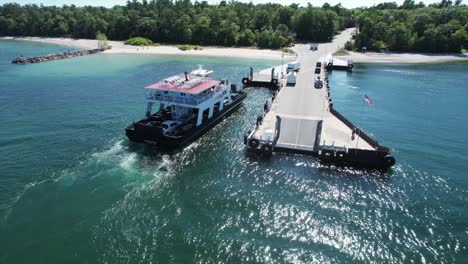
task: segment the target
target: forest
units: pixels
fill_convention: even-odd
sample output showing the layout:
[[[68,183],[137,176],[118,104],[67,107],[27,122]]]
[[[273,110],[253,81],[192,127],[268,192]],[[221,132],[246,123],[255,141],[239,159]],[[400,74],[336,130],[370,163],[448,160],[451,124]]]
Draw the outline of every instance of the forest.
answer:
[[[37,5],[21,5],[13,3],[0,5],[0,36],[38,36],[83,38],[94,39],[97,33],[102,33],[112,40],[125,40],[135,37],[145,37],[156,43],[231,46],[256,46],[260,48],[280,48],[295,42],[325,42],[331,40],[336,33],[346,28],[358,26],[360,32],[346,45],[346,49],[361,50],[363,46],[370,50],[406,51],[425,52],[461,52],[463,48],[468,48],[468,7],[461,4],[461,0],[452,1],[446,0],[427,6],[423,2],[416,3],[412,0],[407,0],[401,5],[391,2],[380,4],[365,8],[346,9],[340,4],[333,6],[326,4],[320,7],[293,4],[288,6],[273,3],[263,4],[244,3],[236,1],[222,1],[217,5],[209,5],[207,1],[173,0],[131,0],[125,6],[103,7],[65,5],[61,7]]]

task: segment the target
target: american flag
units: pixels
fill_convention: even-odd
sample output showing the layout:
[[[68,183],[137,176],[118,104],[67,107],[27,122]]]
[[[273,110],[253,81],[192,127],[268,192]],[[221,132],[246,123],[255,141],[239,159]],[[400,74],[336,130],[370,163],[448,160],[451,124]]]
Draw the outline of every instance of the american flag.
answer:
[[[370,105],[374,105],[372,100],[366,95],[365,94],[365,99],[364,99],[366,103],[368,103]]]

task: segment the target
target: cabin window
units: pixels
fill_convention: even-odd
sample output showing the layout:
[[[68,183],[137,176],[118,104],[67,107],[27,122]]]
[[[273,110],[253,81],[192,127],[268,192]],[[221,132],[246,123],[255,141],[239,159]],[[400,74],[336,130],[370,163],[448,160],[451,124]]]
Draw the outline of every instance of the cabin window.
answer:
[[[181,96],[185,96],[185,93],[181,93]]]
[[[164,94],[168,94],[168,91],[164,91]]]

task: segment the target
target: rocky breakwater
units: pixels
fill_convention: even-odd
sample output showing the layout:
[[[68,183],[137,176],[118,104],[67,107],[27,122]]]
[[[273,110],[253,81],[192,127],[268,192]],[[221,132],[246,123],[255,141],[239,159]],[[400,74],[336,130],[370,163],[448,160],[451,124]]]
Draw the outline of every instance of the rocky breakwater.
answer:
[[[68,52],[38,56],[30,57],[18,57],[14,59],[11,63],[18,64],[22,64],[37,63],[49,61],[56,60],[71,58],[80,56],[96,54],[104,51],[106,49],[92,49],[90,50],[84,50],[72,52]]]

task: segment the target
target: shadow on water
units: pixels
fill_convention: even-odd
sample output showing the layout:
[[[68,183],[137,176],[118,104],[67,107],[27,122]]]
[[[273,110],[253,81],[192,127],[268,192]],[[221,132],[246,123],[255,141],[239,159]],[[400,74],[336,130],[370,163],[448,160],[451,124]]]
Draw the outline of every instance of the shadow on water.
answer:
[[[164,154],[170,155],[174,155],[182,150],[181,148],[176,149],[172,149],[162,148],[156,145],[153,145],[140,142],[133,142],[127,139],[124,140],[124,141],[128,148],[128,152],[133,152],[143,156],[155,158],[156,157],[160,157]]]
[[[339,167],[332,165],[323,165],[318,168],[318,170],[321,174],[326,173],[332,175],[338,175],[343,177],[347,177],[364,178],[369,177],[373,179],[378,179],[384,182],[391,181],[393,174],[393,170],[391,169],[384,170],[372,169],[368,169],[348,167]]]
[[[393,168],[383,169],[374,169],[340,166],[324,164],[320,163],[319,159],[316,157],[298,154],[284,153],[273,154],[273,156],[263,155],[254,153],[249,151],[245,148],[244,152],[245,158],[251,162],[255,162],[259,165],[267,167],[275,164],[275,158],[282,156],[292,158],[304,159],[308,160],[314,165],[310,166],[310,170],[316,170],[321,176],[326,174],[335,176],[350,177],[361,178],[370,177],[375,179],[379,179],[385,181],[389,181],[394,174]]]

